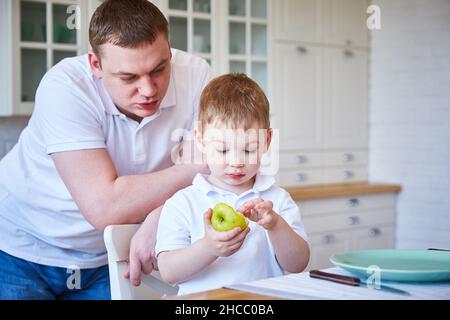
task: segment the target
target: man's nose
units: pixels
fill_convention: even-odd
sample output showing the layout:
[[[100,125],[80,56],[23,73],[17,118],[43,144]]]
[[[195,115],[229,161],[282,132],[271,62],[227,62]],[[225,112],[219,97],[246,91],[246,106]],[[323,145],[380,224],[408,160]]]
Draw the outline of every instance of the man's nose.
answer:
[[[148,76],[144,78],[143,78],[139,84],[138,91],[140,95],[144,96],[149,98],[152,97],[156,94],[157,89],[156,85],[152,79],[150,79],[152,78]]]

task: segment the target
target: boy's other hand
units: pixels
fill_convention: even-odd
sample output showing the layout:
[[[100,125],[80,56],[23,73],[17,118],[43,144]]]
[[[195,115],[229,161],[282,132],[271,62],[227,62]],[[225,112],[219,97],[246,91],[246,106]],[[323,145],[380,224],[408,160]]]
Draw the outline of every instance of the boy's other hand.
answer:
[[[249,200],[242,205],[238,210],[240,212],[250,220],[256,222],[265,229],[269,230],[274,227],[278,219],[279,215],[273,211],[273,205],[272,201],[262,199],[258,198],[258,199]]]
[[[207,245],[207,249],[216,257],[225,257],[230,256],[239,250],[243,243],[250,230],[249,226],[243,230],[239,226],[233,229],[225,232],[219,232],[214,229],[211,224],[212,209],[208,209],[208,211],[204,214],[205,236],[204,241]]]

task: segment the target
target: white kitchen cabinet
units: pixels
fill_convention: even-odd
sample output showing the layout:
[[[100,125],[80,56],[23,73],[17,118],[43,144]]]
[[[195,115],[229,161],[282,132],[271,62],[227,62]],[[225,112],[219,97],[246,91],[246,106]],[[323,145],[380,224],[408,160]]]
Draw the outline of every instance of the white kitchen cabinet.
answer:
[[[368,59],[367,26],[361,27],[361,19],[365,16],[367,0],[344,0],[341,7],[334,1],[323,0],[313,1],[280,0],[273,2],[274,19],[273,48],[273,85],[272,106],[274,114],[273,126],[280,130],[280,170],[278,181],[282,186],[305,185],[366,181],[368,177],[367,161],[368,147],[368,89]],[[308,161],[304,161],[304,156],[298,156],[304,153],[308,154]]]
[[[33,109],[35,93],[41,79],[47,70],[64,58],[77,55],[87,51],[87,1],[75,0],[29,0],[25,1],[5,0],[0,2],[0,32],[2,33],[0,49],[0,61],[5,67],[0,76],[0,83],[2,87],[2,96],[0,100],[0,116],[30,115]]]
[[[344,48],[326,48],[324,51],[324,75],[323,79],[324,97],[325,135],[324,148],[368,148],[367,133],[368,129],[367,125],[368,95],[368,52],[365,50],[360,50]]]
[[[323,0],[324,16],[324,33],[323,42],[329,44],[343,45],[361,47],[368,47],[369,38],[368,33],[368,29],[366,23],[368,18],[367,9],[371,2],[367,0]]]
[[[326,268],[332,266],[329,259],[333,254],[356,250],[390,248],[395,248],[395,228],[396,216],[395,201],[396,195],[391,193],[368,195],[358,195],[345,197],[329,198],[302,201],[298,203],[302,218],[309,240],[311,252],[311,259],[307,270]]]
[[[274,108],[275,118],[274,123],[280,130],[280,150],[309,149],[321,149],[323,144],[323,104],[322,100],[323,66],[323,52],[322,48],[284,42],[276,42],[274,46],[274,60],[276,64],[274,71],[274,92],[272,104]]]
[[[330,44],[363,47],[368,47],[368,30],[366,24],[368,16],[366,12],[370,2],[365,0],[278,0],[273,2],[273,9],[275,17],[281,17],[274,22],[274,36],[276,40],[313,43],[314,44]]]
[[[323,12],[322,8],[323,2],[319,0],[276,0],[273,3],[273,8],[274,14],[277,18],[274,22],[274,36],[276,40],[313,42],[314,43],[319,42],[323,39]]]

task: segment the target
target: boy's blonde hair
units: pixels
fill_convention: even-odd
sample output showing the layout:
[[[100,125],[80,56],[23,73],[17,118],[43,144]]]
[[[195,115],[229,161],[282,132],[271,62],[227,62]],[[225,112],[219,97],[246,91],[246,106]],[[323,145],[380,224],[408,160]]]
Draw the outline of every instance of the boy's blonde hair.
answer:
[[[207,125],[219,120],[234,129],[242,128],[247,129],[257,121],[261,129],[270,129],[269,108],[269,102],[263,91],[256,82],[251,79],[244,74],[238,74],[234,73],[221,76],[214,79],[205,87],[201,96],[199,110],[199,125],[202,132]]]

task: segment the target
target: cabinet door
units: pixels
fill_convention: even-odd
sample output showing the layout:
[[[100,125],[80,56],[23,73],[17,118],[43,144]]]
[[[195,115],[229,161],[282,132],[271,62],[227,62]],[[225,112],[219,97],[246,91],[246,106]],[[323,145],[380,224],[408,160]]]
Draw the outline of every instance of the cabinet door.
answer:
[[[367,148],[368,144],[367,139],[367,100],[368,56],[367,51],[333,48],[328,48],[324,50],[325,86],[325,104],[324,108],[325,116],[325,147],[330,148]]]
[[[320,42],[322,35],[322,2],[315,0],[273,0],[274,10],[273,18],[274,20],[274,35],[276,40],[286,40],[312,42]]]
[[[321,92],[322,49],[317,47],[308,47],[300,44],[276,43],[274,46],[274,61],[277,61],[278,66],[274,70],[274,79],[273,83],[274,91],[274,96],[272,106],[274,106],[276,128],[280,129],[280,150],[291,150],[308,148],[311,149],[317,149],[322,147],[322,117]]]
[[[351,250],[383,249],[389,249],[395,247],[395,229],[393,224],[383,226],[373,225],[368,228],[361,229],[353,232],[351,236],[353,241],[351,241],[352,246]]]
[[[331,267],[334,265],[330,262],[330,257],[337,253],[347,252],[349,248],[349,235],[341,232],[335,233],[328,233],[313,235],[309,237],[310,249],[310,261],[307,267],[307,271],[315,269],[321,269]]]
[[[369,5],[368,1],[364,0],[324,0],[324,12],[325,17],[324,22],[325,26],[324,37],[326,43],[345,45],[361,46],[366,47],[368,46],[368,29],[366,23],[368,17],[367,13],[367,9]]]

